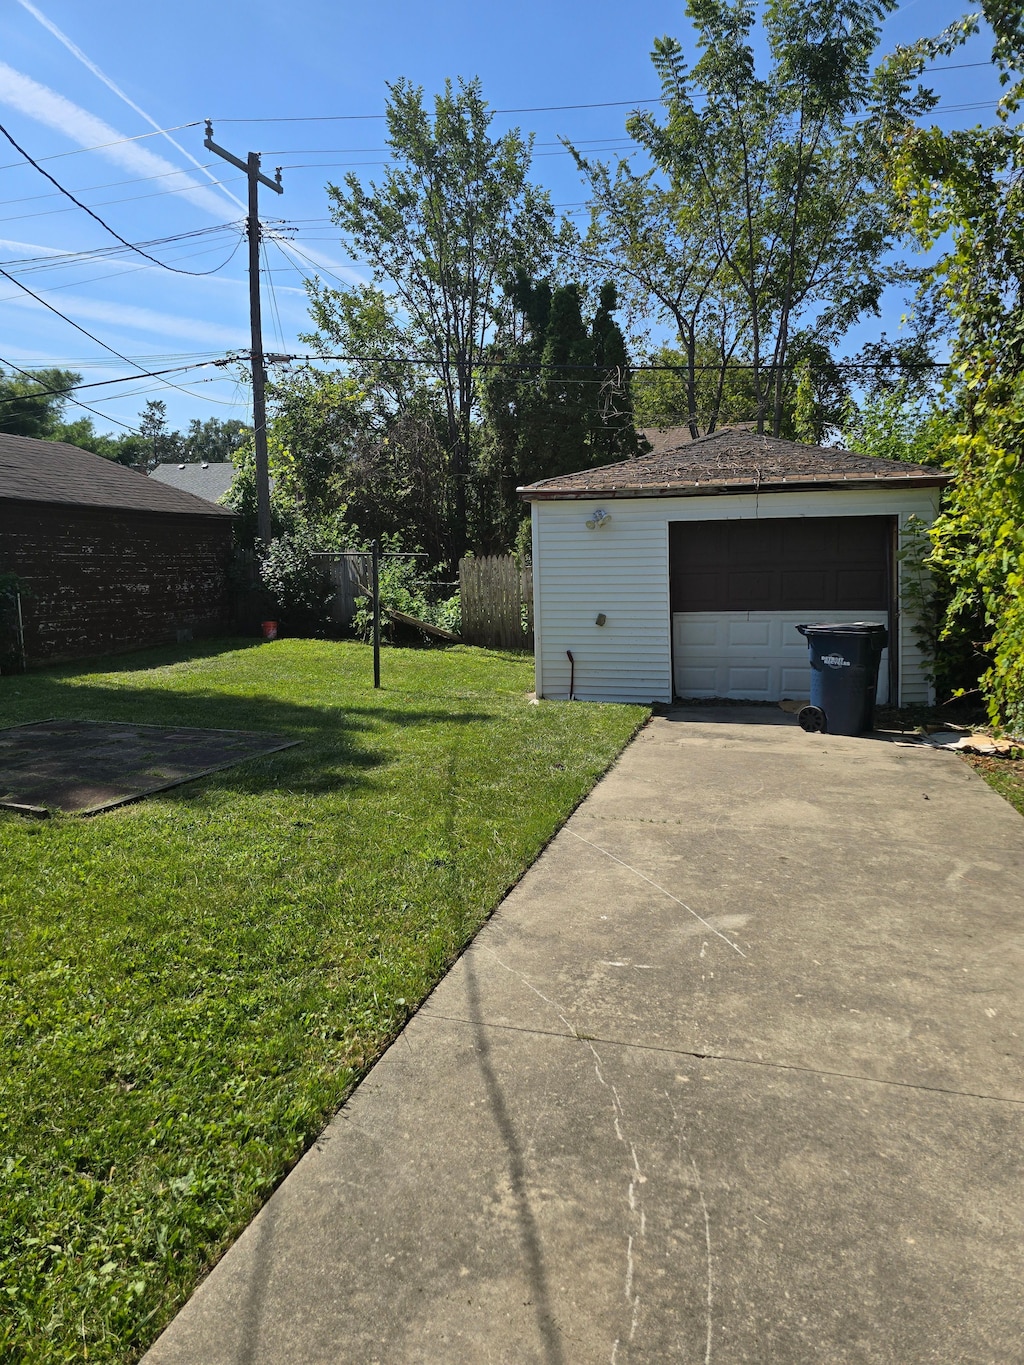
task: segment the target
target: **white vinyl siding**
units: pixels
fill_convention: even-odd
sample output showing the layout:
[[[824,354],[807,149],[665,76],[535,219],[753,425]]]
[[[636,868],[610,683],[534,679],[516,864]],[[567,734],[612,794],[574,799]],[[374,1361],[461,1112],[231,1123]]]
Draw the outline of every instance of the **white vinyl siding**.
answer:
[[[664,700],[671,695],[671,670],[667,522],[658,500],[591,502],[550,502],[533,504],[535,625],[538,695],[561,699],[569,695],[571,650],[575,659],[575,695],[580,699],[618,702]],[[609,523],[590,531],[584,524],[600,506],[611,515]],[[596,624],[598,614],[607,618],[603,627]]]
[[[575,657],[575,695],[582,700],[625,702],[671,702],[673,694],[671,622],[669,599],[668,523],[672,521],[805,516],[898,516],[901,526],[911,514],[931,523],[937,511],[938,491],[932,488],[902,488],[897,485],[862,490],[830,487],[812,491],[691,497],[601,498],[536,501],[532,505],[537,692],[541,696],[564,699],[569,693],[570,665],[566,650]],[[896,633],[901,703],[927,702],[931,697],[908,603],[904,602]],[[591,530],[585,525],[599,507],[611,515],[606,525]],[[603,627],[596,624],[598,613],[607,617]]]

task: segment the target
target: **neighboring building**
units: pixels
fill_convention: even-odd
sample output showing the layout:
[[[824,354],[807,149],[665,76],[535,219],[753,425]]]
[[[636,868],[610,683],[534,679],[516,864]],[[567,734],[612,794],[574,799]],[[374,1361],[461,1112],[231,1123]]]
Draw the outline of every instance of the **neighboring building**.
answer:
[[[193,462],[189,463],[163,462],[151,472],[150,477],[158,481],[214,503],[218,503],[230,487],[234,474],[234,465],[230,462],[207,463]]]
[[[806,643],[794,625],[807,622],[872,620],[888,624],[891,642],[880,671],[879,700],[897,699],[901,705],[930,700],[927,666],[915,628],[911,575],[898,551],[908,537],[908,518],[932,522],[947,475],[938,470],[724,428],[712,434],[621,463],[533,483],[519,492],[532,505],[536,688],[539,696],[567,697],[570,684],[569,650],[575,659],[574,693],[582,700],[668,702],[675,697],[774,700],[809,696],[810,678]]]
[[[232,552],[232,512],[68,444],[0,434],[0,572],[13,572],[27,585],[23,598],[25,653],[29,665],[84,657],[221,631],[230,625],[232,602],[229,573]]]

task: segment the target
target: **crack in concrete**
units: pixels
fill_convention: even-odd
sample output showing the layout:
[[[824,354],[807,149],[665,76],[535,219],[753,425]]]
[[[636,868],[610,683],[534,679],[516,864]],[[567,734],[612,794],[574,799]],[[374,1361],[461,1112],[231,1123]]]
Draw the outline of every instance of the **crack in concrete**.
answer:
[[[706,1310],[706,1336],[705,1365],[710,1365],[712,1350],[713,1269],[712,1264],[710,1217],[703,1191],[699,1170],[693,1157],[691,1155],[691,1164],[694,1174],[697,1191],[704,1217],[707,1271]]]
[[[713,934],[724,942],[743,958],[747,956],[738,945],[726,935],[722,933],[684,902],[645,874],[618,857],[605,848],[585,838],[566,825],[564,832],[570,834],[575,838],[603,854],[653,887],[685,910]]]
[[[541,1037],[562,1038],[584,1042],[594,1041],[612,1046],[654,1052],[706,1061],[713,1061],[781,1070],[870,1084],[1024,1107],[1024,1099],[981,1092],[971,1092],[949,1087],[875,1077],[790,1063],[767,1061],[761,1059],[699,1051],[581,1033],[568,1023],[569,1034],[565,1034],[529,1026],[485,1021],[485,1027],[531,1034]],[[459,1016],[423,1010],[419,1017],[469,1025],[472,1021]]]
[[[616,1086],[604,1078],[602,1060],[590,1039],[581,1037],[569,1022],[558,1004],[545,995],[521,972],[505,963],[493,950],[483,945],[477,945],[499,965],[552,1009],[574,1039],[586,1043],[594,1060],[594,1071],[601,1086],[611,1091],[614,1132],[618,1141],[629,1148],[634,1170],[629,1182],[627,1200],[631,1214],[635,1217],[639,1211],[639,1238],[645,1237],[646,1218],[642,1206],[635,1196],[635,1186],[645,1184],[647,1178],[642,1172],[634,1143],[623,1134],[620,1119],[626,1119]],[[633,1290],[636,1267],[634,1252],[634,1236],[628,1233],[625,1279],[625,1299],[632,1306],[629,1337],[630,1343],[635,1339],[639,1318],[640,1295]],[[621,1338],[616,1338],[610,1359],[615,1362]],[[487,1027],[484,1020],[474,1020],[476,1028]],[[466,956],[466,970],[471,973],[470,955]],[[536,1254],[539,1261],[540,1251],[538,1243]]]

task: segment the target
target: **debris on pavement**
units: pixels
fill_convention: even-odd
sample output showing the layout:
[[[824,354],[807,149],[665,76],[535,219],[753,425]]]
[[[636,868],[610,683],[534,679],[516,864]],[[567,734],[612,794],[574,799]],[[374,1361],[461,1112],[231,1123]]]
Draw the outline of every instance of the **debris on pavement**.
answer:
[[[1012,737],[990,735],[984,732],[964,730],[957,727],[950,726],[937,730],[919,726],[915,736],[905,735],[893,742],[904,747],[918,747],[925,745],[942,750],[993,757],[1020,758],[1024,752],[1024,740]]]

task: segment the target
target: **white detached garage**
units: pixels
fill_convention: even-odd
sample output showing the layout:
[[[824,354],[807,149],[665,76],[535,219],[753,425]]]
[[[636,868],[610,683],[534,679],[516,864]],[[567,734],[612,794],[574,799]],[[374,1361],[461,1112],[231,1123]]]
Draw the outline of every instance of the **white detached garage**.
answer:
[[[878,700],[906,704],[931,700],[926,666],[917,637],[906,568],[899,553],[912,517],[929,524],[937,514],[940,489],[949,476],[933,469],[724,428],[710,435],[617,464],[533,483],[518,491],[532,506],[536,687],[538,696],[578,699],[625,702],[710,697],[769,701],[810,696],[806,642],[794,626],[807,621],[879,621],[888,625],[890,644],[880,668]]]

